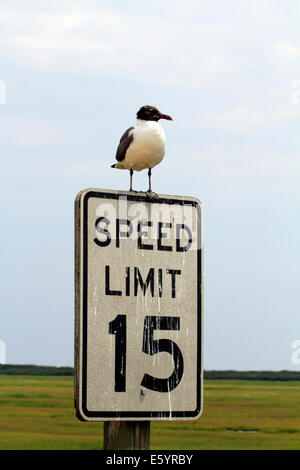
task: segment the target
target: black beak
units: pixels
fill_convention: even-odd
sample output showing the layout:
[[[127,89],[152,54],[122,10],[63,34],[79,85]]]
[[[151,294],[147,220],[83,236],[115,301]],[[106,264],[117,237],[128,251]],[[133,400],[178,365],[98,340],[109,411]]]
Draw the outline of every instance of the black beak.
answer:
[[[164,119],[172,121],[173,120],[172,117],[171,117],[168,115],[164,114],[160,114],[160,119]]]

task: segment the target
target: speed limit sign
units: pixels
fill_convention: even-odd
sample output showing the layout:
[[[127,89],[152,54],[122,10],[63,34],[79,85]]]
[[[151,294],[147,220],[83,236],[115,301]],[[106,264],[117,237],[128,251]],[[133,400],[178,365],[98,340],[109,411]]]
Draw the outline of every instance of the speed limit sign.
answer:
[[[78,417],[86,421],[123,420],[196,419],[202,411],[202,245],[202,207],[199,201],[191,197],[171,196],[164,195],[157,199],[150,199],[143,193],[88,189],[78,193],[75,203],[75,402]]]

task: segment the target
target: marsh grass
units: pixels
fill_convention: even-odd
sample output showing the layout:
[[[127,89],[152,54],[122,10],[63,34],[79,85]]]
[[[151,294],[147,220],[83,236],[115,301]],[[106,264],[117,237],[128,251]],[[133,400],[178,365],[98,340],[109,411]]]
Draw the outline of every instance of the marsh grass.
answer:
[[[204,388],[204,409],[201,418],[191,421],[152,421],[151,426],[151,449],[180,450],[188,449],[245,450],[283,450],[300,449],[300,382],[228,380],[206,380]],[[0,450],[56,450],[101,449],[103,440],[103,423],[83,423],[76,418],[73,403],[73,378],[69,376],[27,376],[1,375],[0,380]]]

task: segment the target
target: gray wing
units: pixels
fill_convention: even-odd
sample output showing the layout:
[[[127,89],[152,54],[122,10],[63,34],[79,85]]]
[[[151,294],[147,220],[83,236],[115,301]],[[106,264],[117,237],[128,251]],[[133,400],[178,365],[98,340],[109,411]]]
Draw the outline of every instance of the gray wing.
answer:
[[[126,153],[127,150],[129,146],[133,140],[133,134],[129,135],[130,131],[134,129],[134,127],[131,127],[127,129],[122,136],[119,143],[116,154],[116,159],[117,161],[121,161],[124,160]]]

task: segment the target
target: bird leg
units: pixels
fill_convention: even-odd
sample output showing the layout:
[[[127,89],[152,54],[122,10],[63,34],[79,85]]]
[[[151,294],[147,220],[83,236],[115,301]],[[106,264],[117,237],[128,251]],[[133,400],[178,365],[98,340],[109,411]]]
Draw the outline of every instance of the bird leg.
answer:
[[[130,187],[129,191],[132,192],[133,191],[132,187],[132,183],[133,171],[134,170],[130,169]]]
[[[156,193],[152,191],[151,182],[151,168],[149,168],[148,173],[149,184],[149,188],[147,192],[146,193],[149,198],[152,199],[154,198],[159,199],[159,197]]]
[[[148,172],[149,186],[148,192],[152,193],[150,192],[152,192],[151,183],[151,168],[149,168]]]

